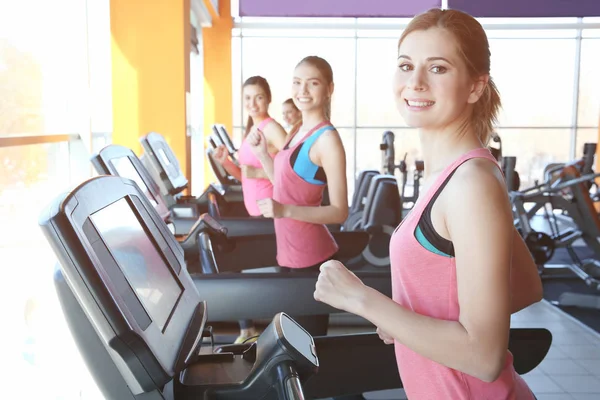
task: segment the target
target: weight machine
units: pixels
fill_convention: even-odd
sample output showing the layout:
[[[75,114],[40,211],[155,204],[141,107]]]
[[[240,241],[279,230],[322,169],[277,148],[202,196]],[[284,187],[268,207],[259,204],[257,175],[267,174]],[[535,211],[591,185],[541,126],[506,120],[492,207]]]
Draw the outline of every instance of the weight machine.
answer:
[[[413,171],[413,192],[411,196],[406,195],[406,185],[408,181],[408,165],[406,161],[407,155],[406,152],[403,159],[397,166],[395,163],[395,149],[394,145],[395,137],[394,133],[390,131],[385,131],[380,145],[380,149],[382,153],[382,173],[384,174],[395,175],[395,169],[397,168],[400,172],[402,177],[401,188],[401,198],[404,210],[409,210],[418,198],[419,194],[420,181],[423,177],[424,167],[424,161],[420,160],[415,160],[415,168]],[[411,207],[405,207],[404,203],[412,203]]]

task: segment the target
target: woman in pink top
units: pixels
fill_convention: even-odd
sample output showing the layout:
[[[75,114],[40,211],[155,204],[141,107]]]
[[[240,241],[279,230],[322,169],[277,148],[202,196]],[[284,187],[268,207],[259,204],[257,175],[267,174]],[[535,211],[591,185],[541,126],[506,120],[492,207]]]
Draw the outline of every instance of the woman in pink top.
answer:
[[[287,125],[286,129],[290,132],[296,127],[296,125],[301,123],[302,119],[302,114],[300,110],[296,106],[292,98],[287,98],[282,104],[282,116],[285,123]]]
[[[526,246],[514,227],[510,203],[502,174],[497,163],[486,148],[500,105],[499,94],[490,76],[490,53],[486,35],[481,25],[472,17],[459,11],[433,9],[414,18],[400,37],[394,91],[398,109],[409,126],[419,129],[425,166],[424,190],[414,207],[392,236],[390,248],[393,300],[366,286],[340,263],[335,261],[323,263],[315,292],[315,299],[371,320],[385,344],[394,343],[399,370],[408,398],[412,400],[454,399],[532,400],[534,396],[523,379],[514,371],[512,354],[507,350],[511,314],[541,299],[542,288],[536,267]]]
[[[295,104],[302,113],[302,122],[291,131],[283,148],[273,159],[268,154],[265,135],[259,130],[249,135],[248,140],[273,184],[273,196],[259,200],[258,204],[263,216],[274,219],[277,247],[277,263],[291,272],[317,270],[321,263],[333,257],[338,250],[338,246],[325,224],[341,224],[347,217],[348,212],[345,153],[340,136],[329,121],[331,97],[334,89],[332,68],[326,60],[315,56],[308,56],[295,67],[292,88],[292,97]],[[297,319],[312,335],[323,335],[327,333],[328,315]],[[326,186],[329,192],[330,205],[322,205],[323,193]]]
[[[251,150],[247,138],[251,131],[258,129],[265,134],[268,152],[271,157],[281,150],[286,140],[286,133],[282,126],[269,116],[268,111],[271,100],[271,89],[265,78],[258,76],[254,76],[247,79],[242,86],[243,104],[245,109],[249,116],[241,146],[238,152],[238,159],[240,167],[236,166],[230,158],[225,146],[219,146],[215,151],[215,157],[229,173],[241,182],[244,201],[245,206],[250,216],[262,216],[258,206],[258,200],[273,196],[273,186],[262,168],[261,164]],[[244,342],[251,338],[257,338],[258,332],[252,320],[240,320],[241,333],[234,343]]]
[[[242,86],[243,104],[245,109],[249,116],[241,146],[238,152],[239,167],[230,159],[227,149],[222,145],[215,149],[215,159],[233,176],[241,182],[245,206],[250,216],[260,216],[261,214],[257,204],[257,200],[273,196],[273,186],[263,170],[260,162],[250,149],[247,139],[248,134],[253,130],[259,129],[264,133],[268,146],[268,153],[272,156],[278,152],[284,145],[287,133],[279,123],[269,116],[268,111],[271,100],[271,89],[265,78],[258,76],[254,76],[247,79]]]

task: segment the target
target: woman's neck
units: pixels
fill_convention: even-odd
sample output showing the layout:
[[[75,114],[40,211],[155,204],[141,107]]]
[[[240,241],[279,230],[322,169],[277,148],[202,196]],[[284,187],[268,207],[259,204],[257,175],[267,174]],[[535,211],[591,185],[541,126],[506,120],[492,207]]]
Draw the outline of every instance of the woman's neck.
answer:
[[[313,112],[302,112],[302,124],[299,130],[303,132],[307,132],[313,128],[317,125],[327,120],[324,113],[320,110]]]
[[[484,147],[476,133],[471,128],[461,124],[449,126],[439,129],[420,129],[419,134],[425,168],[424,173],[424,179],[427,180],[430,176],[438,173],[459,157],[467,152],[475,149]]]

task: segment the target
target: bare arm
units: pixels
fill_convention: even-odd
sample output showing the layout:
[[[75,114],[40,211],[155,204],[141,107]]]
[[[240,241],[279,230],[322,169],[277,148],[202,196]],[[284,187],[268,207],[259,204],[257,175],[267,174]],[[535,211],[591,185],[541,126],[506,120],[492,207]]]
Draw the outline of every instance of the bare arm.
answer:
[[[271,155],[275,154],[283,148],[285,144],[287,134],[280,124],[275,121],[273,121],[264,128],[263,134],[267,142],[268,151]],[[246,177],[255,179],[259,178],[268,179],[273,183],[273,163],[268,161],[266,155],[258,157],[264,168],[258,168],[246,165],[244,173]],[[271,175],[266,171],[270,168]],[[265,164],[268,166],[265,169]]]
[[[259,161],[260,161],[263,168],[264,173],[267,179],[269,179],[273,184],[274,182],[274,161],[272,157],[267,153],[262,154],[258,155]]]
[[[273,121],[264,127],[264,135],[267,140],[269,151],[269,153],[274,154],[281,150],[284,146],[286,141],[287,134],[283,127],[276,121]]]
[[[515,313],[542,299],[543,295],[543,286],[537,268],[529,250],[515,227],[513,230],[513,241],[511,267],[511,313]]]
[[[239,181],[243,180],[242,179],[242,173],[241,169],[237,166],[228,158],[222,164],[225,170],[231,175]]]
[[[249,165],[242,165],[242,173],[246,178],[253,179],[269,179],[266,173],[263,168],[251,166]]]
[[[404,308],[375,290],[365,286],[359,293],[354,308],[357,314],[369,320],[380,329],[408,348],[429,359],[487,382],[496,380],[504,365],[508,344],[510,321],[510,268],[513,225],[506,189],[496,166],[485,160],[471,160],[460,167],[447,187],[447,198],[460,198],[444,211],[447,229],[454,245],[460,314],[458,321],[442,320],[418,314]]]
[[[323,134],[314,144],[309,153],[312,161],[323,169],[326,174],[330,200],[330,205],[326,206],[318,206],[314,207],[308,206],[284,205],[283,216],[301,221],[318,224],[328,224],[343,223],[346,219],[348,215],[347,185],[346,176],[346,165],[345,152],[341,140],[337,131],[328,131]]]

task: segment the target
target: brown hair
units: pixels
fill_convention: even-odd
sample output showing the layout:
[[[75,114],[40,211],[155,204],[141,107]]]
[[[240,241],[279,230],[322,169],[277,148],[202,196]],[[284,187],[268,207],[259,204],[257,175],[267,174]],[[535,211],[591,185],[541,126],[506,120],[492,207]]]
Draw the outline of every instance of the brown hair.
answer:
[[[267,101],[270,103],[272,97],[270,87],[266,79],[260,76],[252,76],[245,81],[242,86],[242,90],[247,86],[256,85],[263,89],[267,97]],[[253,120],[249,115],[247,122],[245,130],[244,137],[248,135],[253,125]]]
[[[398,49],[406,36],[415,31],[425,30],[436,27],[446,30],[453,35],[457,43],[458,51],[467,67],[469,76],[474,80],[490,73],[490,51],[487,36],[481,24],[473,17],[461,11],[448,9],[444,10],[435,8],[414,17],[403,32],[398,43]],[[493,127],[496,122],[501,104],[499,92],[491,77],[490,76],[481,96],[473,106],[473,111],[471,116],[470,123],[484,145],[488,144],[493,132]]]
[[[331,65],[324,59],[320,57],[316,56],[307,56],[298,63],[296,67],[300,66],[302,64],[306,63],[313,66],[319,70],[325,80],[325,84],[328,86],[333,84],[333,73]],[[331,118],[331,98],[329,98],[326,103],[324,109],[325,118],[328,120]]]
[[[292,98],[288,98],[281,104],[284,105],[288,104],[291,105],[296,111],[300,111],[299,110],[293,101],[293,99]]]

